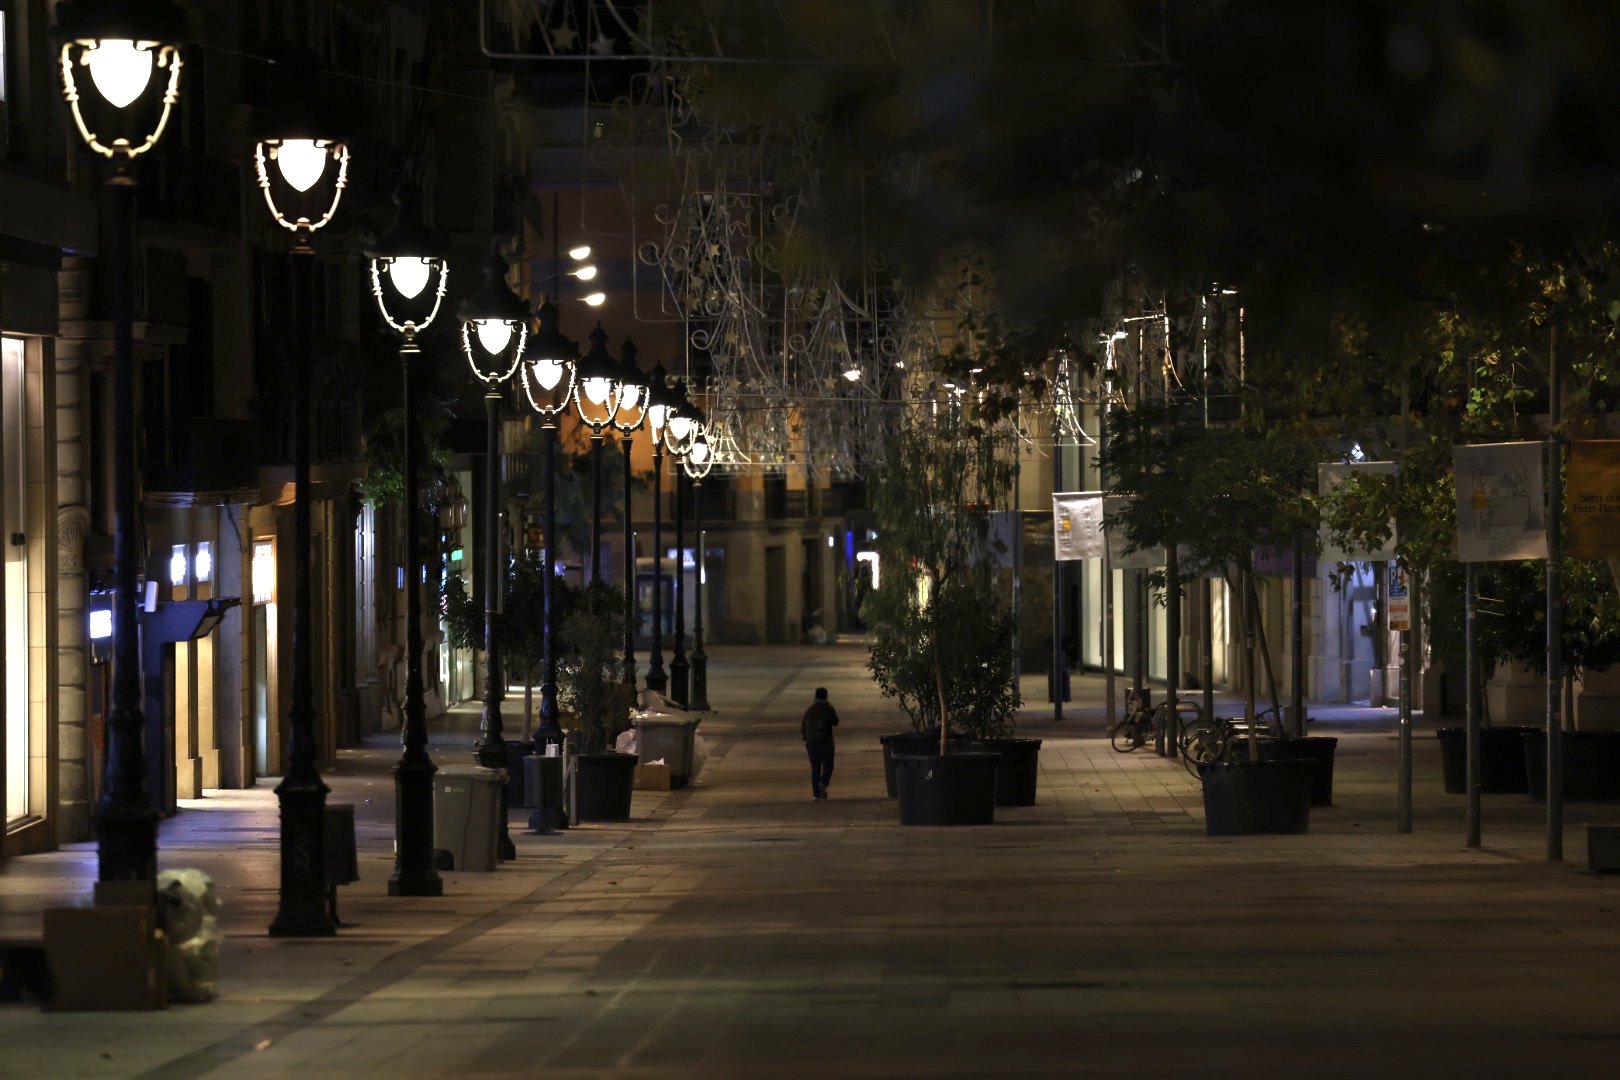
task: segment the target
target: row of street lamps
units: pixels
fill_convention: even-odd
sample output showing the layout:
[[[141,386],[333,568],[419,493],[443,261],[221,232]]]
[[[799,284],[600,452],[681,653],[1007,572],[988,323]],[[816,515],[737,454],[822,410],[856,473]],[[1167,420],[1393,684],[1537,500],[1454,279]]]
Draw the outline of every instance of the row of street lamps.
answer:
[[[146,788],[138,666],[135,387],[130,296],[135,162],[161,139],[179,94],[185,15],[171,0],[62,0],[57,24],[64,95],[84,142],[112,166],[107,180],[114,336],[114,665],[105,775],[96,811],[99,880],[156,880],[156,813]],[[698,483],[713,464],[700,413],[661,377],[647,379],[634,367],[634,346],[626,341],[623,361],[614,364],[599,325],[586,356],[558,332],[556,308],[543,302],[533,336],[528,306],[505,285],[506,262],[495,252],[486,264],[485,280],[458,306],[462,347],[474,373],[486,386],[487,440],[485,579],[486,682],[476,760],[485,767],[506,768],[495,609],[501,557],[496,515],[500,389],[521,367],[525,393],[545,427],[545,619],[540,741],[559,741],[554,633],[555,444],[559,417],[573,405],[593,439],[593,579],[600,580],[601,438],[611,425],[625,441],[644,425],[652,432],[658,469],[667,448]],[[317,769],[311,647],[309,364],[313,347],[311,276],[315,234],[333,220],[348,181],[349,151],[338,133],[302,117],[285,119],[255,145],[256,178],[273,220],[292,234],[295,315],[294,382],[294,607],[289,751],[285,776],[276,789],[281,813],[280,892],[272,935],[317,936],[335,933],[323,882],[326,787]],[[401,757],[396,765],[396,865],[389,882],[390,895],[439,896],[443,884],[433,865],[432,779],[436,769],[428,754],[421,663],[421,558],[416,506],[420,470],[413,373],[421,355],[418,340],[441,310],[448,278],[444,236],[424,226],[411,191],[401,190],[395,223],[368,248],[372,290],[385,323],[398,334],[404,386],[407,598],[407,671]],[[663,690],[657,611],[648,686]],[[502,812],[497,843],[503,859],[515,855]],[[633,639],[626,638],[626,681],[634,682]],[[634,568],[627,555],[626,608],[631,615]],[[694,662],[702,657],[701,605],[697,617]],[[694,707],[707,708],[701,688]]]

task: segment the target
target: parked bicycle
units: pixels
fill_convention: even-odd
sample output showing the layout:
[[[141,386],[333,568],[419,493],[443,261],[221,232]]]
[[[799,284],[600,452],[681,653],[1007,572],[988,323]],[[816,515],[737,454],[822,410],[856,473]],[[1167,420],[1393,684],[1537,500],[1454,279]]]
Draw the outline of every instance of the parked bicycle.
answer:
[[[1211,762],[1231,760],[1239,740],[1247,739],[1249,725],[1241,718],[1210,717],[1184,728],[1178,745],[1184,765],[1192,776],[1199,776],[1199,763],[1207,761]],[[1258,711],[1254,723],[1256,735],[1262,737],[1281,736],[1281,719],[1276,709],[1268,707]]]
[[[1158,737],[1160,731],[1164,732],[1171,745],[1181,749],[1187,730],[1201,724],[1202,712],[1196,703],[1185,700],[1178,701],[1173,706],[1168,702],[1162,702],[1156,707],[1149,706],[1147,695],[1133,691],[1126,697],[1127,713],[1110,731],[1111,746],[1118,753],[1132,752]]]

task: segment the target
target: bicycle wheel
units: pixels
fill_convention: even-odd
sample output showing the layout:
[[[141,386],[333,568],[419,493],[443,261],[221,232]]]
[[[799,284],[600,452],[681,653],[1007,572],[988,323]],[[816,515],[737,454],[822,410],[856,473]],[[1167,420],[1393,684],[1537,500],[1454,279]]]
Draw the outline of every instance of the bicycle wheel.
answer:
[[[1124,753],[1131,752],[1141,747],[1146,741],[1146,719],[1137,715],[1127,717],[1116,724],[1110,735],[1110,741],[1113,751]]]
[[[1201,762],[1222,760],[1225,754],[1227,740],[1226,733],[1218,726],[1211,724],[1204,724],[1188,731],[1187,736],[1181,748],[1182,760],[1189,773],[1196,777],[1201,775],[1198,767]]]

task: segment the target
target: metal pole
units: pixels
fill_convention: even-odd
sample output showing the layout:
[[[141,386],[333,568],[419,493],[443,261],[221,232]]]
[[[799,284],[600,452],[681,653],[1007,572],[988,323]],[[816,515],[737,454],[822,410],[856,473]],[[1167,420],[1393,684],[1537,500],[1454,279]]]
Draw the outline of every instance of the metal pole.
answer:
[[[114,334],[114,536],[115,570],[112,707],[106,723],[107,746],[102,787],[95,814],[98,845],[98,881],[155,880],[157,816],[148,792],[143,737],[145,719],[141,706],[137,595],[138,551],[136,513],[137,487],[134,401],[136,390],[133,350],[130,278],[133,273],[132,230],[136,186],[133,177],[121,174],[109,180],[106,190],[110,206],[110,245]]]
[[[602,518],[601,508],[602,502],[602,459],[603,437],[600,432],[593,431],[591,436],[592,450],[592,509],[591,534],[591,583],[602,583],[601,564]]]
[[[1114,630],[1115,616],[1113,574],[1110,545],[1105,533],[1102,567],[1103,583],[1103,658],[1105,689],[1105,728],[1111,728],[1120,718],[1117,712],[1117,684],[1115,671],[1116,663],[1114,644]]]
[[[653,542],[653,574],[652,637],[649,667],[645,680],[646,688],[662,695],[668,686],[662,655],[662,616],[661,489],[663,454],[661,439],[655,439],[653,459],[653,501],[654,519]]]
[[[1170,545],[1166,571],[1167,634],[1166,647],[1167,678],[1166,699],[1174,727],[1179,729],[1179,719],[1175,709],[1178,700],[1181,659],[1181,577],[1175,545]],[[1175,756],[1179,754],[1178,731],[1160,732],[1161,755]]]
[[[1292,591],[1292,643],[1291,668],[1290,672],[1292,725],[1294,737],[1304,737],[1306,733],[1306,722],[1304,698],[1304,625],[1303,610],[1304,578],[1303,571],[1304,561],[1303,538],[1296,533],[1293,546],[1292,577],[1291,587]]]
[[[694,711],[706,711],[710,709],[707,697],[707,657],[704,650],[703,609],[703,596],[705,539],[702,524],[701,501],[702,480],[694,480],[692,489],[696,551],[696,570],[694,580],[694,609],[693,648],[691,656],[691,700],[688,707]]]
[[[1546,857],[1549,862],[1563,861],[1563,817],[1561,711],[1562,658],[1561,649],[1562,598],[1561,593],[1562,530],[1562,440],[1558,428],[1561,418],[1561,396],[1556,354],[1556,328],[1549,326],[1549,424],[1547,446],[1547,501],[1546,520],[1548,539],[1546,571]]]
[[[535,733],[535,753],[544,755],[546,745],[561,745],[563,733],[560,728],[557,695],[557,660],[555,646],[556,611],[555,594],[555,562],[557,538],[555,486],[555,462],[559,431],[553,422],[543,427],[543,573],[542,680],[541,689],[540,722]]]
[[[407,666],[402,755],[394,769],[396,797],[396,864],[388,885],[389,896],[442,896],[443,883],[432,863],[433,839],[432,800],[433,777],[437,770],[428,754],[422,671],[420,514],[419,507],[419,450],[417,446],[416,391],[411,372],[421,353],[413,334],[407,332],[401,347],[404,394],[404,513],[406,544],[406,638]]]
[[[1412,782],[1413,770],[1410,629],[1401,629],[1399,633],[1398,790],[1398,833],[1410,833],[1413,827]],[[1400,454],[1404,467],[1408,446],[1408,421],[1410,406],[1410,380],[1404,380],[1401,392]],[[1395,569],[1405,589],[1408,601],[1408,627],[1411,619],[1410,611],[1417,606],[1412,595],[1412,584],[1404,570]],[[1384,617],[1389,618],[1389,590],[1386,586]],[[1402,485],[1402,474],[1397,472],[1396,485]],[[1394,580],[1386,573],[1386,583]]]
[[[1214,705],[1213,676],[1214,627],[1213,616],[1213,580],[1207,576],[1201,579],[1201,595],[1200,632],[1202,640],[1201,660],[1202,710],[1206,720],[1213,719]]]
[[[1399,763],[1398,772],[1398,833],[1413,832],[1413,793],[1411,673],[1410,666],[1410,630],[1401,630],[1399,634],[1399,691],[1398,736]]]
[[[631,464],[631,436],[625,433],[620,440],[623,453],[624,485],[623,557],[623,579],[625,626],[623,673],[622,682],[633,689],[636,683],[635,632],[635,558],[632,519]]]
[[[676,457],[674,476],[674,496],[676,523],[676,552],[673,595],[674,611],[674,641],[673,656],[669,669],[671,698],[684,709],[689,705],[689,664],[686,654],[684,604],[684,507],[682,499],[682,481],[684,473],[680,458]]]
[[[487,425],[486,443],[484,588],[485,638],[485,681],[480,737],[474,748],[477,765],[502,771],[502,779],[496,840],[498,857],[503,860],[516,859],[515,846],[510,836],[507,809],[507,787],[513,780],[508,774],[501,705],[505,695],[500,663],[497,616],[502,578],[501,540],[499,524],[500,392],[491,386],[485,397]]]
[[[1053,516],[1053,554],[1052,639],[1050,691],[1053,704],[1053,722],[1063,721],[1063,679],[1066,663],[1063,647],[1063,564],[1057,557],[1056,514]],[[1059,427],[1054,416],[1053,445],[1053,492],[1063,491],[1061,437]]]
[[[312,662],[310,371],[313,346],[312,269],[314,249],[301,237],[292,252],[295,323],[294,364],[294,507],[293,556],[295,565],[292,640],[291,704],[288,711],[290,734],[285,777],[275,789],[280,809],[280,886],[277,912],[268,930],[271,936],[328,936],[336,931],[327,907],[324,874],[325,800],[329,790],[320,777],[316,762]]]
[[[1481,847],[1481,794],[1480,787],[1481,737],[1478,683],[1477,598],[1476,565],[1472,562],[1464,564],[1465,612],[1465,700],[1467,801],[1465,845],[1469,847]]]

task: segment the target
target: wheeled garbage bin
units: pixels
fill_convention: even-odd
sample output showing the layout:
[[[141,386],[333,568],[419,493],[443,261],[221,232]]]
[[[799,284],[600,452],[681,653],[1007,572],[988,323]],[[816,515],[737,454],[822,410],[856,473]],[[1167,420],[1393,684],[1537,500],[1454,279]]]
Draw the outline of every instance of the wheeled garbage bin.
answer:
[[[698,718],[686,717],[649,716],[635,719],[633,725],[637,734],[636,754],[641,763],[651,763],[662,759],[669,767],[672,788],[684,787],[691,779],[695,732],[700,722]]]
[[[434,825],[435,847],[449,852],[456,871],[492,871],[496,868],[499,816],[505,809],[502,803],[502,785],[505,779],[505,770],[471,765],[448,765],[439,767],[434,777]]]

